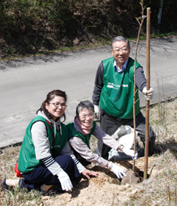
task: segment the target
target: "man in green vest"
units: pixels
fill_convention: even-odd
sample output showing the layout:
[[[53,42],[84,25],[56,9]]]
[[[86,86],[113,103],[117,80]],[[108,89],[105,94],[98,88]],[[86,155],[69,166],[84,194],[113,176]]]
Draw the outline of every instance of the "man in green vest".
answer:
[[[95,116],[100,119],[101,129],[108,134],[111,135],[122,125],[128,125],[133,127],[133,105],[134,83],[134,68],[135,62],[130,56],[130,45],[129,41],[125,38],[121,36],[116,36],[118,37],[113,38],[111,44],[111,52],[113,57],[103,60],[100,64],[97,71],[95,80],[95,84],[92,98],[95,112]],[[146,88],[146,81],[143,69],[141,65],[136,61],[136,86],[145,96],[148,100],[152,99],[153,94],[153,90],[151,87],[148,91]],[[145,119],[140,110],[139,99],[138,91],[135,96],[136,100],[136,130],[142,141],[145,145]],[[96,151],[99,155],[106,159],[108,158],[108,153],[111,148],[104,144],[100,141],[98,141],[98,145]],[[149,126],[149,155],[153,155],[153,149],[155,142],[155,132]]]

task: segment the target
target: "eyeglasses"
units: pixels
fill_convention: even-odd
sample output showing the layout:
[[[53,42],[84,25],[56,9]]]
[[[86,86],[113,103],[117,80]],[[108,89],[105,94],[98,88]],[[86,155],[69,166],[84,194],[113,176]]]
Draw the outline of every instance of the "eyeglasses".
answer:
[[[118,52],[119,54],[121,50],[123,54],[124,53],[127,53],[129,49],[127,48],[117,48],[114,50],[113,51],[118,54]]]
[[[89,117],[91,118],[94,117],[94,113],[91,113],[87,115],[81,115],[81,118],[85,119]]]
[[[50,103],[48,104],[53,104],[57,109],[58,107],[65,108],[67,105],[65,103],[61,103],[61,104],[58,102],[54,103]]]

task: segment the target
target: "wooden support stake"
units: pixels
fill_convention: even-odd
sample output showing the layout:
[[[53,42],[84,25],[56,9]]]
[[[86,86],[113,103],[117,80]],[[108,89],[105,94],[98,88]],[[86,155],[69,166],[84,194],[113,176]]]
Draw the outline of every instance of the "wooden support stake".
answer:
[[[146,39],[146,79],[146,87],[148,91],[150,88],[150,7],[148,7],[147,10],[147,22]],[[146,100],[146,117],[145,134],[145,152],[144,169],[144,179],[147,179],[148,165],[148,160],[149,142],[149,100]]]

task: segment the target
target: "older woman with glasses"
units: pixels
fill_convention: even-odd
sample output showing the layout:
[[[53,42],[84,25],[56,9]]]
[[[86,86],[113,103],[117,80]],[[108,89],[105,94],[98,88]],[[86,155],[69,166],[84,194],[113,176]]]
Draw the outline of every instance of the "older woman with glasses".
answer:
[[[97,173],[87,170],[75,157],[68,143],[68,128],[59,120],[63,117],[66,118],[65,113],[67,97],[64,91],[58,90],[53,91],[49,92],[46,99],[42,104],[36,115],[27,127],[20,152],[18,162],[18,169],[20,172],[23,179],[14,179],[16,180],[9,179],[5,179],[1,181],[1,190],[11,189],[15,186],[19,184],[21,188],[26,188],[29,190],[39,188],[43,195],[50,191],[52,185],[56,185],[61,187],[61,189],[67,191],[71,190],[73,186],[72,182],[80,177],[81,173],[89,179],[89,175],[97,176]]]
[[[90,148],[89,143],[91,135],[93,135],[105,144],[112,148],[116,149],[116,150],[120,149],[121,151],[121,145],[112,137],[103,132],[94,120],[94,105],[89,101],[81,101],[78,105],[76,109],[76,116],[73,123],[68,123],[69,133],[70,138],[69,142],[74,151],[74,153],[79,161],[84,165],[86,165],[92,162],[97,165],[103,167],[108,167],[111,171],[115,173],[118,178],[120,179],[124,176],[126,176],[126,171],[117,165],[113,163],[110,161],[108,161],[94,153],[92,151]],[[133,157],[131,158],[134,158],[134,154],[127,154]],[[122,150],[125,154],[126,152],[127,151]]]

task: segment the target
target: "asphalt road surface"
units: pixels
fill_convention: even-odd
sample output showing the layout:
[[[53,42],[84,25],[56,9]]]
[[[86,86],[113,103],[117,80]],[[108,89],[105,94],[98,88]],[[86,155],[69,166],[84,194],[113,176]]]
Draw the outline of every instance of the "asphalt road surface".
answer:
[[[0,147],[11,145],[22,141],[26,127],[34,116],[36,111],[44,100],[48,92],[54,89],[60,89],[66,91],[68,98],[68,106],[66,110],[67,119],[65,123],[72,121],[74,117],[76,105],[82,100],[91,100],[93,90],[96,71],[99,64],[105,58],[111,57],[110,46],[87,50],[68,52],[64,52],[59,54],[49,55],[44,55],[37,57],[33,57],[25,58],[13,61],[1,61],[0,64],[0,132]],[[151,50],[150,54],[151,58],[150,62],[151,68],[151,86],[154,90],[154,96],[151,103],[155,103],[171,97],[177,97],[177,37],[174,37],[151,39]],[[146,41],[140,41],[138,49],[138,62],[143,66],[146,75]],[[136,42],[131,42],[131,52],[130,56],[134,59]],[[140,94],[141,106],[145,106],[145,99],[143,95]]]

